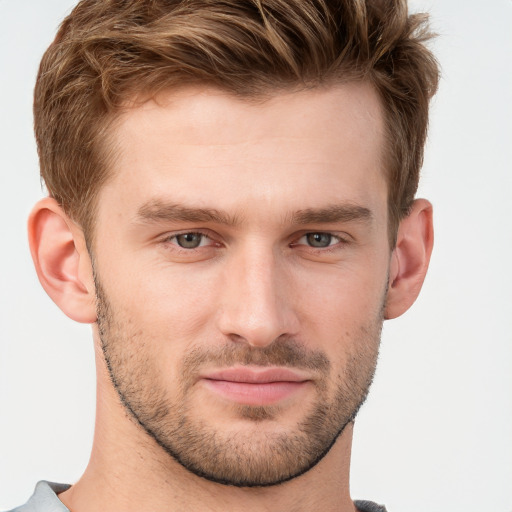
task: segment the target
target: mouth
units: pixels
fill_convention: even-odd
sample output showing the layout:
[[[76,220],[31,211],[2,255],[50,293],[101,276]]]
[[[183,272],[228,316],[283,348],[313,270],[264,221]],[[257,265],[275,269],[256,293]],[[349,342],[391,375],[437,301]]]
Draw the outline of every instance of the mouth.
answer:
[[[234,367],[205,373],[201,376],[201,380],[208,390],[229,401],[245,405],[262,406],[275,404],[293,396],[304,389],[311,380],[306,376],[297,371],[281,367]]]

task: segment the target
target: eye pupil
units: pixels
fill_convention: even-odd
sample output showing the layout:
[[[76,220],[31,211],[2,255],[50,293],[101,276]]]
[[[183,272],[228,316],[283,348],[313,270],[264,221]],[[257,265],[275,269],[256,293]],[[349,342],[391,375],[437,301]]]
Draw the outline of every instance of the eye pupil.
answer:
[[[203,236],[199,233],[185,233],[177,236],[176,239],[178,245],[184,248],[197,248],[200,244]]]
[[[330,244],[332,239],[332,235],[325,233],[309,233],[307,237],[308,244],[314,247],[328,247]]]

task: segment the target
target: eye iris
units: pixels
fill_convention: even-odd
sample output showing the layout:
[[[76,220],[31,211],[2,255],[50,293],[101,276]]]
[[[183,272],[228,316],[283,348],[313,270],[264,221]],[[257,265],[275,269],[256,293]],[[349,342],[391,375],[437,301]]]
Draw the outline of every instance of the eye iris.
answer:
[[[184,248],[197,248],[200,244],[202,239],[202,235],[198,233],[186,233],[177,236],[176,239],[178,245]]]
[[[332,240],[332,235],[325,233],[309,233],[307,237],[308,244],[313,247],[328,247]]]

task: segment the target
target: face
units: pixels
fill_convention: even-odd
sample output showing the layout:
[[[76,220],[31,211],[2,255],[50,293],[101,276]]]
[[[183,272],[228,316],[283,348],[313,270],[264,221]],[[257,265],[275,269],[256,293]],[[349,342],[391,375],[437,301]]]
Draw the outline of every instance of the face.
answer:
[[[221,483],[241,486],[274,485],[308,471],[326,454],[364,401],[375,370],[385,300],[390,254],[387,233],[387,192],[382,164],[383,124],[379,101],[370,86],[351,84],[329,89],[281,94],[258,103],[249,103],[212,89],[187,89],[163,96],[123,114],[115,134],[118,153],[111,180],[100,191],[93,254],[98,304],[98,330],[108,371],[122,402],[143,433],[152,437],[161,448],[193,473]]]

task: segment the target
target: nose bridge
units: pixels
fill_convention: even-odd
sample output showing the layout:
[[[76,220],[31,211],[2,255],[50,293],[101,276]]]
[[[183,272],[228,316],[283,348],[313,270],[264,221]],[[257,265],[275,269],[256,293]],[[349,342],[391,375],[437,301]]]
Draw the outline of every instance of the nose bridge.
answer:
[[[221,330],[224,334],[238,339],[242,338],[247,343],[254,346],[264,346],[269,344],[280,336],[286,334],[293,334],[294,326],[293,316],[285,282],[285,276],[279,268],[279,262],[272,248],[259,243],[248,243],[233,254],[230,263],[223,292],[220,325]]]

